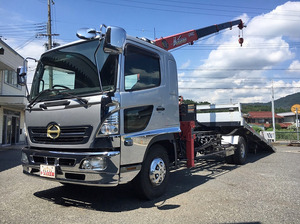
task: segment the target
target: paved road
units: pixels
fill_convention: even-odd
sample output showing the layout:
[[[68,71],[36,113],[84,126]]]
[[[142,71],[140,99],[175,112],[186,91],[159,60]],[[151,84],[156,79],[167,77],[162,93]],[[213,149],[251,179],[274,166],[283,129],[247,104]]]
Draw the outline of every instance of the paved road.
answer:
[[[260,153],[256,155],[251,155],[247,164],[243,166],[228,165],[217,160],[201,161],[193,170],[181,169],[171,173],[171,181],[168,193],[164,196],[154,201],[142,201],[136,198],[130,185],[125,185],[114,188],[106,188],[86,187],[66,188],[58,183],[25,176],[19,162],[20,150],[0,150],[0,223],[133,223],[257,223],[300,223],[300,147],[276,146],[278,152],[272,154]]]

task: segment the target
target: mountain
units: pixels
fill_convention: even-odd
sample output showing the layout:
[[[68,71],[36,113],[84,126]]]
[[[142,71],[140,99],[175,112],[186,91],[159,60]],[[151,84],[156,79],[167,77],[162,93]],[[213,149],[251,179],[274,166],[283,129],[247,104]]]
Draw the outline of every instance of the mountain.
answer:
[[[283,112],[287,112],[291,111],[291,107],[295,104],[300,104],[300,92],[297,92],[299,93],[292,94],[278,99],[274,101],[275,112],[278,113]],[[271,109],[271,102],[267,102],[269,103],[254,103],[242,104],[242,112],[245,113],[249,112],[250,111],[270,111]]]
[[[300,92],[290,95],[284,97],[276,100],[275,99],[274,104],[275,108],[283,108],[288,110],[286,111],[290,111],[292,106],[295,104],[300,104]]]

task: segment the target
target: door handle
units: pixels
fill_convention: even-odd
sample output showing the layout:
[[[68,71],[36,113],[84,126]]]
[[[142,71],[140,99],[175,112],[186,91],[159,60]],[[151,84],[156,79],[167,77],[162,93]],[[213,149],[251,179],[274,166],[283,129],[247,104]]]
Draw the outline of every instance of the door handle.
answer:
[[[125,146],[133,146],[133,140],[130,138],[125,138],[124,143]]]
[[[158,111],[164,111],[166,109],[164,107],[160,106],[159,106],[155,109]]]

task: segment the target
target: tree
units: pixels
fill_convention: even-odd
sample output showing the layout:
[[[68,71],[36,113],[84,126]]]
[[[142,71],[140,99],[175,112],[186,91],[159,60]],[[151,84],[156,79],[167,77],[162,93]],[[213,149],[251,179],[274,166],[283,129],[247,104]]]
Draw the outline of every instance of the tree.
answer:
[[[204,105],[209,105],[210,103],[206,101],[202,102],[192,101],[194,100],[188,99],[184,99],[183,102],[185,104],[189,104]]]

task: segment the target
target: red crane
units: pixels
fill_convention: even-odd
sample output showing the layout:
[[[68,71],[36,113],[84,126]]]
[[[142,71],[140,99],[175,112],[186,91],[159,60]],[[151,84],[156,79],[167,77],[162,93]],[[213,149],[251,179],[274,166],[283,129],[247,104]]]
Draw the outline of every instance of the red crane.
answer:
[[[195,30],[192,30],[177,34],[166,37],[164,37],[154,40],[153,42],[155,45],[160,47],[166,50],[170,50],[176,48],[185,44],[190,44],[192,45],[194,41],[195,41],[202,37],[215,33],[219,32],[221,30],[228,28],[232,28],[232,26],[238,25],[238,27],[241,31],[244,27],[244,25],[241,19],[233,21],[214,25],[199,29]],[[243,41],[243,37],[239,37],[239,42],[242,46]]]

